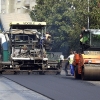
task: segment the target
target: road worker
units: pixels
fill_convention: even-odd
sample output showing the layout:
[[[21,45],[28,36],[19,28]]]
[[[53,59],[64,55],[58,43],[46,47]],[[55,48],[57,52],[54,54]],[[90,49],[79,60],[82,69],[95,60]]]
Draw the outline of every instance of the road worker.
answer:
[[[60,62],[60,66],[62,67],[62,63],[64,60],[64,55],[62,53],[59,58]]]
[[[28,49],[27,45],[23,45],[25,46],[22,46],[21,53],[25,53],[29,50]]]
[[[52,37],[51,36],[48,32],[45,34],[45,39],[48,40],[48,38]]]
[[[82,49],[82,53],[84,50],[85,49],[86,49],[88,45],[89,38],[88,34],[88,30],[87,30],[83,27],[82,31],[80,35],[80,45]]]
[[[70,60],[66,59],[65,68],[66,75],[67,77],[68,73],[69,61]]]
[[[83,44],[87,43],[87,42],[89,39],[88,31],[89,30],[85,29],[85,27],[83,27],[80,35],[80,42]]]
[[[74,52],[72,50],[71,53],[68,57],[67,59],[68,59],[70,66],[70,71],[71,75],[75,76],[74,75],[74,66],[72,65],[74,58]]]
[[[80,36],[80,43],[81,45],[86,43],[88,41],[88,37],[84,35],[84,37],[81,33]]]

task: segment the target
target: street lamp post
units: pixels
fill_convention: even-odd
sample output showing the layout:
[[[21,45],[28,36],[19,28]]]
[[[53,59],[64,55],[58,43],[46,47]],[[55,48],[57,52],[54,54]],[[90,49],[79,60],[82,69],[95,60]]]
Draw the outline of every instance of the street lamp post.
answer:
[[[36,14],[35,15],[34,11],[31,10],[26,7],[23,6],[22,8],[28,10],[33,13],[35,17],[35,21],[37,21]]]

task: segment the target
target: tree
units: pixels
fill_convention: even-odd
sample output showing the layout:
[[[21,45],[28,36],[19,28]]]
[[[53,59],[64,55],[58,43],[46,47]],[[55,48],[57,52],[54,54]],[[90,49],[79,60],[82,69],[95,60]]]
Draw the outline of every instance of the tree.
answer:
[[[37,5],[35,7],[35,12],[37,16],[38,21],[46,21],[47,23],[47,31],[49,31],[53,37],[54,41],[53,49],[51,50],[56,51],[60,51],[67,52],[66,50],[70,49],[77,50],[75,49],[79,47],[79,36],[81,29],[83,26],[87,28],[88,22],[88,16],[90,19],[90,24],[89,22],[90,28],[99,28],[100,18],[100,8],[95,4],[98,4],[99,0],[97,0],[97,2],[94,1],[96,0],[89,0],[89,6],[87,0],[37,0]],[[88,10],[88,5],[89,7],[89,13]]]

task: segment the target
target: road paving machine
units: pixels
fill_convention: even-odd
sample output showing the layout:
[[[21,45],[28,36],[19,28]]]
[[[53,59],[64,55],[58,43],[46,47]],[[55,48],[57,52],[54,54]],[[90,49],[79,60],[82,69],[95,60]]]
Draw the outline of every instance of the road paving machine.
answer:
[[[43,73],[43,74],[47,71],[57,71],[57,74],[60,70],[58,64],[58,62],[49,63],[47,55],[46,51],[47,52],[50,48],[51,50],[52,41],[52,37],[48,37],[48,39],[45,39],[46,29],[46,22],[42,22],[26,21],[14,21],[10,23],[10,25],[9,32],[3,33],[6,39],[8,50],[8,57],[9,61],[2,61],[1,59],[1,64],[0,69],[2,74],[3,71],[14,71],[15,74],[20,71],[28,71],[29,73],[32,72],[36,72]]]

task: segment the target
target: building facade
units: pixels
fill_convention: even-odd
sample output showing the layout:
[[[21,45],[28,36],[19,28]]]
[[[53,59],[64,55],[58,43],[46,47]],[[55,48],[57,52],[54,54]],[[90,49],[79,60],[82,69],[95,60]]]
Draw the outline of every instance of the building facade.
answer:
[[[28,12],[32,10],[34,10],[34,6],[36,5],[36,0],[0,0],[0,4],[1,8],[0,9],[0,13],[24,13]]]

